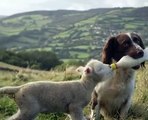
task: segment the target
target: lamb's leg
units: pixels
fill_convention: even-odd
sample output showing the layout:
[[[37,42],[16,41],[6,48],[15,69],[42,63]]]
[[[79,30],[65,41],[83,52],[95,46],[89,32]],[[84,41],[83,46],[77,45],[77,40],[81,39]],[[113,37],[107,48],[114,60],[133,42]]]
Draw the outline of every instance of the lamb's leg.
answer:
[[[17,117],[18,116],[20,115],[20,110],[18,110],[17,113],[16,113],[6,120],[15,120]]]
[[[83,114],[83,109],[76,105],[70,105],[69,110],[70,110],[70,114],[69,112],[71,120],[86,120],[86,119]]]
[[[40,111],[40,107],[37,100],[32,96],[28,95],[22,95],[18,94],[15,98],[15,100],[19,108],[18,112],[8,119],[9,120],[33,120],[37,115]]]
[[[77,112],[79,111],[75,112],[71,112],[70,114],[71,120],[87,120],[82,113],[79,112],[81,111]]]
[[[18,110],[18,112],[11,117],[7,119],[10,120],[33,120],[35,118],[36,114],[36,113],[29,110],[25,110],[21,111],[22,110]]]
[[[30,101],[22,101],[24,102],[20,102],[18,103],[19,109],[16,114],[15,114],[11,117],[7,120],[33,120],[39,112],[39,104],[38,106],[37,102],[34,101],[34,103]],[[23,104],[20,104],[21,103]]]

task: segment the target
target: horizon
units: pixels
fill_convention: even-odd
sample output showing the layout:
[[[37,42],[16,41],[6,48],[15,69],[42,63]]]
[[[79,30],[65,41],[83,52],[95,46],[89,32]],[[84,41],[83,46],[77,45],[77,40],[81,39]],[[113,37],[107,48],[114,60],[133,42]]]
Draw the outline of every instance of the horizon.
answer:
[[[33,0],[28,0],[30,1],[22,0],[13,0],[13,2],[10,0],[4,0],[0,2],[0,6],[1,10],[0,12],[0,16],[10,16],[16,14],[17,14],[34,11],[49,11],[66,10],[71,10],[84,11],[92,9],[107,8],[117,8],[132,7],[132,8],[147,7],[148,5],[148,1],[146,0],[110,0],[102,0],[104,1],[98,0],[86,0],[88,1],[82,0],[62,0],[58,1],[52,0],[37,0],[39,1]]]
[[[5,17],[7,17],[19,14],[28,13],[32,12],[45,11],[63,11],[61,10],[66,11],[83,11],[81,12],[86,11],[98,9],[114,9],[119,8],[117,9],[128,8],[141,8],[148,7],[148,6],[143,6],[141,7],[110,7],[104,8],[106,7],[102,8],[93,8],[82,10],[68,9],[62,9],[48,10],[43,10],[45,9],[37,10],[28,11],[20,12],[8,15],[1,15],[0,13],[0,16]]]

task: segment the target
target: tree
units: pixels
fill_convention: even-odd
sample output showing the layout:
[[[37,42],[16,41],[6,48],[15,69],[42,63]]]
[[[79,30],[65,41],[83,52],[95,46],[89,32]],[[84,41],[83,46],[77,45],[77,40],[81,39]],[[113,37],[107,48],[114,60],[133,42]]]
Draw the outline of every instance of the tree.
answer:
[[[49,70],[54,67],[61,64],[62,63],[53,52],[45,51],[36,51],[22,52],[16,53],[8,51],[1,51],[0,54],[0,61],[1,61],[11,64],[22,67],[27,67],[35,69],[38,69]]]

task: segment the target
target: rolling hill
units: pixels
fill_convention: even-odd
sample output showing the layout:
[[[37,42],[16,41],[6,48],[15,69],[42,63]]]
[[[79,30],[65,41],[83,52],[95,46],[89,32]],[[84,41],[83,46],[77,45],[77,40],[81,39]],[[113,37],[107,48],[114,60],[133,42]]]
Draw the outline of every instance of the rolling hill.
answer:
[[[35,11],[17,14],[0,19],[0,49],[12,50],[18,52],[24,50],[42,50],[49,51],[51,50],[55,52],[59,58],[64,59],[78,59],[95,58],[99,58],[99,52],[102,48],[105,41],[110,35],[114,35],[120,32],[138,32],[142,37],[146,45],[148,44],[148,33],[147,35],[148,27],[148,7],[144,7],[140,8],[109,8],[93,9],[85,11],[60,10],[54,11]]]

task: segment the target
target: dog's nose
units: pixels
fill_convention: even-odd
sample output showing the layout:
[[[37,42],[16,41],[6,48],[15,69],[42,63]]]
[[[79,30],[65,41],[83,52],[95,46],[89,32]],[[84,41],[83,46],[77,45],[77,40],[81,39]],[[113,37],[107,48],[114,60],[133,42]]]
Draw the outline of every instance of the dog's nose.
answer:
[[[136,50],[134,53],[133,51],[128,55],[136,59],[140,58],[144,56],[144,54],[143,50]]]
[[[143,57],[144,53],[142,50],[138,51],[137,53],[139,57]]]

